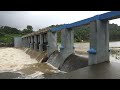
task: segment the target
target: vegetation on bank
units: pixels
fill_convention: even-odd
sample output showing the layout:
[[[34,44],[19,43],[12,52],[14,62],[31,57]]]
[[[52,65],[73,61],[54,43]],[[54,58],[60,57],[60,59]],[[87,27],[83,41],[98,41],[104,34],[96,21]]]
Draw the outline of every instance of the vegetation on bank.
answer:
[[[27,29],[19,30],[19,29],[7,26],[4,26],[0,27],[0,45],[3,46],[12,46],[14,41],[14,37],[18,36],[22,36],[26,34],[34,32],[33,31],[33,30],[32,26],[29,25],[25,28]]]
[[[22,36],[33,32],[33,27],[30,25],[28,25],[25,29],[21,30],[19,30],[19,29],[7,26],[4,26],[0,27],[0,43],[4,43],[8,44],[13,43],[14,37],[17,36]],[[83,42],[81,41],[87,42],[89,41],[89,37],[90,29],[89,25],[84,25],[86,26],[76,27],[78,28],[73,28],[74,32],[74,41],[77,42]],[[120,41],[120,26],[119,26],[116,24],[109,24],[109,33],[110,41]],[[58,42],[61,42],[61,31],[60,31],[56,34],[58,34]],[[50,25],[52,26],[48,26],[52,28],[62,26],[60,25]]]

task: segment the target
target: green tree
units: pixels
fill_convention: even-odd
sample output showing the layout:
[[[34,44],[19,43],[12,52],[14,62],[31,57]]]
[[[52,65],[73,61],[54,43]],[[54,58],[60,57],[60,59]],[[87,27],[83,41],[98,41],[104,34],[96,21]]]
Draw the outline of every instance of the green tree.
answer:
[[[27,25],[27,30],[29,30],[33,31],[33,27],[31,25]]]
[[[22,33],[23,35],[28,34],[33,32],[33,27],[31,25],[27,25],[27,29],[23,29]]]

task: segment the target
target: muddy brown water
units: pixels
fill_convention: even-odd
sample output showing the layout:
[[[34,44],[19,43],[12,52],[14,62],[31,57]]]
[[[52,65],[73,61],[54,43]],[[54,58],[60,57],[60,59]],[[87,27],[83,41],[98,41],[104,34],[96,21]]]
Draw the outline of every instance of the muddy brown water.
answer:
[[[67,73],[65,72],[63,72],[59,70],[54,67],[48,63],[41,63],[41,58],[45,56],[45,53],[41,53],[39,56],[39,53],[25,49],[21,50],[21,49],[6,47],[1,47],[0,50],[0,79],[35,79],[33,78],[41,79],[45,78],[45,76],[49,75],[58,74]],[[120,62],[120,55],[119,50],[118,50],[120,46],[120,42],[112,42],[114,43],[110,43],[110,48],[112,48],[113,52],[116,52],[112,54],[111,53],[110,58],[115,62]],[[75,49],[77,54],[86,55],[84,54],[88,55],[87,54],[82,52],[83,50],[84,52],[87,51],[89,48],[89,43],[77,43],[79,44],[75,44]],[[71,57],[71,56],[68,58],[67,59],[69,60],[64,63],[63,68],[60,69],[63,70],[61,69],[65,68],[67,72],[68,71],[68,70],[67,66],[65,65],[69,64],[75,66],[71,63],[73,62]],[[80,61],[78,60],[76,60],[76,63]],[[74,69],[72,67],[68,69]],[[117,46],[117,51],[115,50],[116,48]],[[76,67],[77,69],[79,68],[77,67]]]
[[[38,54],[34,52],[29,53],[29,54],[33,54],[31,56],[27,54],[26,53],[28,53],[29,51],[30,50],[24,50],[13,48],[0,48],[0,79],[5,79],[20,78],[36,78],[34,77],[39,76],[40,78],[40,75],[42,79],[43,77],[43,75],[46,74],[58,73],[60,71],[48,63],[40,63],[40,59],[39,61],[36,60],[37,56],[40,58],[40,56],[38,56]],[[41,60],[43,55],[44,58],[44,54],[42,54],[44,53],[40,54],[41,56]],[[36,58],[32,56],[37,55]],[[25,52],[25,51],[27,52],[25,53]]]

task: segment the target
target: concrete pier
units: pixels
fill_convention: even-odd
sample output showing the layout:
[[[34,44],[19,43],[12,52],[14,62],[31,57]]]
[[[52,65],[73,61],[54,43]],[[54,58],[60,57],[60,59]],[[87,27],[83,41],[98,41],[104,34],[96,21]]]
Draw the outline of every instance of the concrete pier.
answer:
[[[47,33],[43,33],[43,51],[46,51],[47,49],[48,40],[47,42],[48,37],[47,39]]]
[[[34,49],[33,44],[34,46],[34,38],[33,37],[35,36],[31,36],[30,39],[31,39],[30,48],[33,49]]]
[[[48,62],[48,63],[52,64],[54,66],[59,69],[60,67],[61,69],[61,67],[65,61],[67,57],[70,57],[68,56],[74,53],[74,47],[73,49],[74,43],[74,32],[73,34],[74,31],[70,29],[65,29],[61,31],[61,43],[60,52],[54,52],[56,49],[57,51],[57,39],[56,41],[57,38],[55,38],[56,37],[57,37],[56,34],[57,33],[54,33],[48,32],[48,38],[49,36],[48,41],[48,46],[49,44],[48,48],[48,54],[50,52],[53,54],[49,57]],[[51,47],[52,48],[54,48],[52,51]],[[52,39],[53,38],[54,36],[54,38],[55,39]],[[50,46],[51,48],[49,49]],[[52,41],[51,40],[51,39],[53,40]],[[52,53],[53,52],[55,53]]]
[[[24,44],[23,39],[25,38],[22,38],[21,41],[22,43],[22,47],[24,47]],[[14,38],[14,44],[15,42],[15,36]]]
[[[54,52],[53,55],[52,54],[48,60],[48,62],[57,68],[61,68],[61,67],[65,61],[67,57],[68,57],[72,54],[74,53],[74,47],[73,49],[74,43],[74,31],[70,29],[63,29],[61,32],[61,43],[60,52]],[[55,42],[54,41],[54,46],[53,46],[53,41],[50,41],[50,39],[48,39],[48,45],[52,45],[51,47],[55,47],[56,47],[56,48],[54,48],[53,52],[55,50],[57,49],[57,47],[56,41],[57,42],[55,38],[54,39]],[[55,34],[55,32],[52,37],[56,37]],[[48,36],[50,34],[49,32]],[[52,50],[51,51],[52,53]]]
[[[35,35],[37,36],[37,51],[39,51],[39,46],[40,42],[39,35]]]
[[[74,31],[71,29],[64,29],[66,30],[62,30],[61,33],[61,46],[60,51],[61,55],[64,60],[70,55],[74,53]]]
[[[47,34],[49,35],[47,35],[48,37],[48,46],[47,46],[48,58],[54,51],[58,50],[57,43],[57,34],[58,33],[49,31]]]
[[[96,20],[98,21],[91,22],[90,27],[91,27],[90,34],[90,49],[95,49],[96,50],[96,54],[89,54],[89,65],[96,64],[107,61],[109,61],[109,38],[108,25],[108,21],[104,21]]]
[[[25,39],[25,47],[27,47],[27,36]]]
[[[28,48],[30,48],[31,39],[32,38],[28,37]]]
[[[37,50],[37,42],[38,44],[37,39],[37,35],[34,35],[34,50],[38,51]]]
[[[39,36],[39,43],[40,41],[39,47],[39,51],[42,52],[43,50],[43,35],[41,33]]]
[[[27,48],[29,48],[29,38],[27,37],[26,36],[27,40]]]

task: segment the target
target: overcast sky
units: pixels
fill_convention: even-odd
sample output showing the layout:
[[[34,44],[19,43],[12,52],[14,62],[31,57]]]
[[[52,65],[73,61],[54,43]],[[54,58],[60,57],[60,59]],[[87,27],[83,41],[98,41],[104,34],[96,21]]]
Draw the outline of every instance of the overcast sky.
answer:
[[[26,28],[27,25],[31,25],[33,26],[33,30],[36,31],[39,29],[47,27],[51,25],[62,24],[66,24],[75,22],[81,20],[94,16],[98,14],[100,14],[108,12],[109,11],[0,11],[0,26],[8,26],[15,27],[19,29],[23,29]],[[117,20],[111,20],[110,23],[114,23],[120,25],[120,19],[115,19]]]

